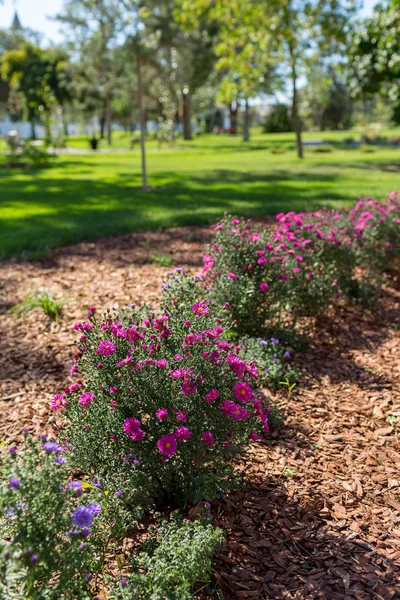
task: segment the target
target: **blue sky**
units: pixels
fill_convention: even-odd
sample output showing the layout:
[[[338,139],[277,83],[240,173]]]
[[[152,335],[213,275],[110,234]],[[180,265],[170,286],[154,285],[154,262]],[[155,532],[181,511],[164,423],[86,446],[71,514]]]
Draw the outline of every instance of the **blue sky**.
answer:
[[[14,12],[14,1],[15,2],[22,25],[39,31],[43,33],[47,41],[59,42],[63,39],[60,31],[60,26],[57,22],[51,21],[48,17],[54,16],[61,10],[64,0],[3,0],[3,4],[0,7],[0,28],[8,28],[11,24]],[[378,0],[364,0],[364,5],[363,14],[371,14],[373,6]]]

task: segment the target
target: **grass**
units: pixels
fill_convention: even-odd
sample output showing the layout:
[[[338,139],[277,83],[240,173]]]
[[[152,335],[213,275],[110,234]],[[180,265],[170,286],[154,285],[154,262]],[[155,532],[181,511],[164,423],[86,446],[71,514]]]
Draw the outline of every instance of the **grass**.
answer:
[[[334,207],[345,206],[364,194],[382,199],[399,186],[400,149],[369,147],[366,153],[363,148],[345,149],[342,144],[344,137],[357,137],[351,132],[306,134],[304,138],[327,139],[333,152],[312,152],[313,147],[306,149],[305,161],[299,161],[295,155],[293,138],[291,134],[271,135],[255,134],[247,145],[239,137],[221,136],[201,136],[190,142],[180,141],[175,148],[158,149],[155,142],[150,143],[148,158],[151,191],[145,192],[140,189],[140,156],[138,150],[110,153],[59,156],[52,168],[25,170],[0,168],[0,258],[17,255],[39,258],[48,248],[126,232],[164,227],[211,222],[225,211],[251,216],[276,213],[281,211],[313,209],[324,205]]]

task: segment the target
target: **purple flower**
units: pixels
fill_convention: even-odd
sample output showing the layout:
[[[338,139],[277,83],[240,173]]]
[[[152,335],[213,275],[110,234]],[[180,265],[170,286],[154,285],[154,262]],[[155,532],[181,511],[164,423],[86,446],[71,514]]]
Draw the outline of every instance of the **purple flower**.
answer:
[[[90,403],[91,402],[95,400],[95,395],[91,392],[86,392],[82,394],[79,399],[79,404],[84,407],[88,407]]]
[[[50,453],[52,452],[59,453],[63,451],[63,449],[58,443],[54,442],[45,442],[43,446],[43,448],[46,452]]]
[[[183,442],[187,440],[191,437],[191,433],[189,428],[185,426],[180,426],[175,429],[174,433],[175,439],[179,442]]]
[[[16,451],[16,446],[12,446],[10,447],[9,447],[8,451],[10,454],[14,454]]]
[[[36,563],[38,559],[39,558],[35,555],[32,555],[30,559],[30,560],[32,563]]]
[[[95,517],[96,516],[101,512],[102,508],[100,504],[96,503],[93,503],[89,505],[88,508],[92,513]]]
[[[74,524],[78,527],[82,529],[91,527],[93,520],[94,516],[92,511],[86,506],[79,506],[74,512],[71,517]]]
[[[159,451],[163,456],[168,457],[172,456],[176,452],[177,446],[175,438],[172,434],[166,434],[159,439],[157,443],[157,447]]]
[[[123,496],[123,492],[119,490],[119,491],[116,492],[116,496],[118,497],[122,497]]]
[[[270,341],[275,345],[279,345],[279,343],[280,343],[278,339],[272,337]]]
[[[71,481],[66,485],[66,489],[78,489],[82,488],[82,482],[78,481]]]
[[[16,477],[12,477],[9,483],[10,490],[11,489],[18,489],[20,486],[20,480]]]
[[[66,463],[66,459],[65,458],[61,456],[57,456],[54,460],[55,463],[60,464],[64,464]]]
[[[164,421],[168,419],[168,410],[165,408],[161,408],[156,411],[156,416],[160,421]]]
[[[126,578],[122,578],[121,581],[121,585],[122,587],[126,587],[127,586],[127,582]]]

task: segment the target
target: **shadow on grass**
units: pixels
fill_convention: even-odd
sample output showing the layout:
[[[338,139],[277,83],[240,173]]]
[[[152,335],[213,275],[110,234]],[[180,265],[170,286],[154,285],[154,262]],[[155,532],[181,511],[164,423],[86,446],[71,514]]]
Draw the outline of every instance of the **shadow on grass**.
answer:
[[[246,173],[229,170],[219,170],[207,173],[203,177],[171,172],[159,172],[152,176],[152,183],[157,189],[147,192],[132,188],[140,183],[138,174],[119,172],[117,182],[110,182],[99,179],[76,179],[64,176],[56,179],[38,178],[15,180],[9,178],[0,202],[0,209],[17,215],[2,221],[0,236],[0,257],[4,259],[15,254],[40,255],[48,248],[94,239],[104,236],[156,228],[209,223],[225,211],[248,216],[271,214],[291,210],[314,209],[328,203],[344,202],[344,198],[328,187],[337,179],[336,174],[291,172],[278,168],[271,174]]]

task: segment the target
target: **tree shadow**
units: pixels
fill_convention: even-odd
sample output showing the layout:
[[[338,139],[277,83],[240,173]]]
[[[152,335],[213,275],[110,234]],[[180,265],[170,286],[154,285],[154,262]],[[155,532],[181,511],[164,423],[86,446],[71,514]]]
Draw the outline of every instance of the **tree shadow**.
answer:
[[[363,539],[362,532],[350,529],[349,524],[342,519],[329,516],[332,500],[313,490],[301,488],[297,490],[297,498],[280,477],[270,477],[250,480],[244,489],[229,495],[225,502],[216,503],[211,510],[215,516],[214,523],[225,531],[227,539],[226,546],[215,558],[213,571],[218,584],[222,588],[225,600],[235,600],[239,598],[272,598],[276,599],[315,598],[334,600],[352,598],[393,600],[400,597],[398,582],[400,566]]]

